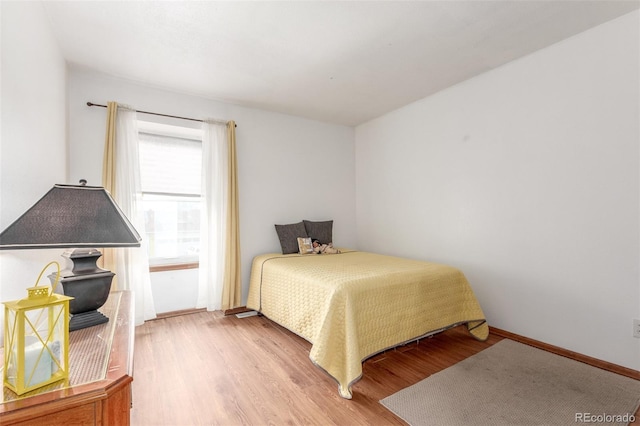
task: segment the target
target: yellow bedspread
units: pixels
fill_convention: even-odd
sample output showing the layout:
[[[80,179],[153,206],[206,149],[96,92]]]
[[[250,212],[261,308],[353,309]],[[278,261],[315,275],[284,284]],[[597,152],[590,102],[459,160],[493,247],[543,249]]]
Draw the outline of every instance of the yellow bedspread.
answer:
[[[270,319],[306,339],[312,344],[310,360],[338,381],[340,396],[351,399],[351,385],[362,376],[362,361],[384,350],[455,325],[466,323],[472,335],[479,340],[486,340],[489,332],[483,312],[463,273],[450,266],[357,251],[344,251],[340,255],[297,255],[267,254],[258,256],[253,260],[247,307],[260,312]]]

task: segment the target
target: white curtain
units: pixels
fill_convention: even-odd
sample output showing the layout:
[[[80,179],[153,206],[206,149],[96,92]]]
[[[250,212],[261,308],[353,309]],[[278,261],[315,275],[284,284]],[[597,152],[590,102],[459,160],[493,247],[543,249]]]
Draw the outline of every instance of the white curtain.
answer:
[[[118,289],[132,291],[134,297],[135,311],[135,324],[140,325],[146,320],[157,318],[152,295],[147,252],[147,244],[144,238],[145,234],[145,225],[144,214],[142,210],[138,139],[137,118],[136,111],[122,105],[118,105],[116,120],[115,176],[116,188],[116,193],[112,194],[116,202],[143,238],[141,248],[123,248],[114,250],[115,262],[115,272],[118,279]]]
[[[228,149],[226,125],[212,122],[205,122],[203,124],[202,156],[202,181],[201,192],[202,196],[201,221],[200,226],[201,244],[199,264],[199,280],[197,304],[197,308],[205,308],[210,311],[221,309],[224,274],[226,220],[228,196]]]

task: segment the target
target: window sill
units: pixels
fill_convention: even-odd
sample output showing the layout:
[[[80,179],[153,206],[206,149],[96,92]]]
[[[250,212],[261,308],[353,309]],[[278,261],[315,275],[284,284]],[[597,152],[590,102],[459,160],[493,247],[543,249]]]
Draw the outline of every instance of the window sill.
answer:
[[[192,262],[188,263],[168,264],[154,265],[149,267],[149,273],[160,272],[180,270],[191,269],[195,269],[199,268],[199,262]]]

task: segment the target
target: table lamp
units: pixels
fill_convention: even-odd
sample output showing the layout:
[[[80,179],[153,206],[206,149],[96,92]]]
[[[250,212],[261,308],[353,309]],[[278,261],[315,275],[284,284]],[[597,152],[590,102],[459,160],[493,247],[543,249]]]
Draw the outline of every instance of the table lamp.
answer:
[[[129,247],[139,247],[141,239],[137,232],[109,194],[103,187],[86,186],[86,180],[81,180],[79,185],[56,185],[35,204],[0,234],[0,250],[66,248],[71,249],[61,255],[68,260],[66,269],[61,273],[61,293],[72,298],[69,309],[71,316],[69,327],[70,331],[84,328],[107,322],[108,318],[98,311],[108,298],[114,273],[100,268],[95,264],[102,253],[96,248]]]

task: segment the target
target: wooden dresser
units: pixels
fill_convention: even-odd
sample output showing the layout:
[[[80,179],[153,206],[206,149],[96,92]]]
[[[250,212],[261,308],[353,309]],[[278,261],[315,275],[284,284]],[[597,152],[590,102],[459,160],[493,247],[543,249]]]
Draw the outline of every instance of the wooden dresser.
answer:
[[[19,397],[8,389],[3,387],[3,398],[0,404],[0,425],[18,425],[130,425],[131,391],[131,384],[133,377],[134,319],[131,292],[112,292],[104,306],[99,310],[110,318],[108,323],[70,332],[70,372],[68,384],[60,383],[36,390]]]

